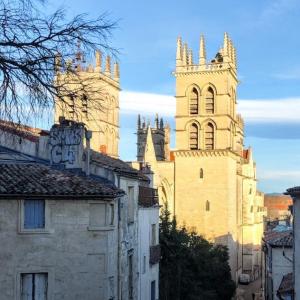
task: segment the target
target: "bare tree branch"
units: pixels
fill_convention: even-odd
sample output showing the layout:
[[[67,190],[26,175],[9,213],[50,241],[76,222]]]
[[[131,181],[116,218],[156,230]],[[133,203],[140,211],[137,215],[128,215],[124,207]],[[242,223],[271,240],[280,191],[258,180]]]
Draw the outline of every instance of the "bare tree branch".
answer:
[[[113,29],[118,25],[109,19],[106,13],[91,21],[86,14],[77,15],[67,22],[65,11],[60,9],[50,15],[45,15],[36,7],[47,4],[45,0],[0,0],[0,118],[18,122],[27,115],[53,106],[58,99],[63,102],[70,95],[69,84],[72,79],[76,84],[76,89],[71,92],[76,96],[89,91],[91,83],[87,80],[81,82],[76,67],[76,55],[78,56],[78,47],[79,43],[83,52],[90,53],[99,50],[116,55],[117,51],[110,46],[110,40]],[[69,74],[68,85],[64,81],[57,80],[56,76],[58,67]]]

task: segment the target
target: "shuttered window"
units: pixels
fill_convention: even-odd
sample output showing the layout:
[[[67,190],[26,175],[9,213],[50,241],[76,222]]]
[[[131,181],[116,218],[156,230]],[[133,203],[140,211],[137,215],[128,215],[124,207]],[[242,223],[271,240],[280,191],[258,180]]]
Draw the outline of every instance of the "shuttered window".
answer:
[[[198,126],[196,124],[192,124],[190,127],[190,149],[193,150],[197,150],[198,148]]]
[[[193,89],[190,95],[190,114],[198,114],[199,97],[198,91],[194,88]]]
[[[215,113],[214,112],[214,93],[211,87],[209,87],[206,94],[206,113],[211,114]]]
[[[27,229],[31,229],[44,228],[45,226],[45,200],[24,200],[24,228]]]
[[[211,150],[214,149],[214,128],[212,124],[210,123],[208,123],[205,128],[205,145],[207,150]]]
[[[46,300],[47,298],[48,275],[47,273],[29,273],[27,274],[21,274],[21,300]]]

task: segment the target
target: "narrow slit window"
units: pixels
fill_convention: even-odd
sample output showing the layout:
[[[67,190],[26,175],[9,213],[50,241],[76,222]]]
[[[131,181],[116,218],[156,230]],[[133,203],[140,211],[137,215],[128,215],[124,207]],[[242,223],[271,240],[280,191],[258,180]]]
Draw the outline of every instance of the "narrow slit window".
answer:
[[[203,169],[201,167],[200,169],[200,179],[203,179],[204,175]]]
[[[207,199],[206,204],[206,208],[205,206],[206,211],[210,211],[210,203]]]

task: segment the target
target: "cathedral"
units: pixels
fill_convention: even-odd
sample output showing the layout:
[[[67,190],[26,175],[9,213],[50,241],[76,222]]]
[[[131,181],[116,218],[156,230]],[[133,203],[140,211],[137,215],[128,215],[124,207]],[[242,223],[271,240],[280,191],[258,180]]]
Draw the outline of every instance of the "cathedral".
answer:
[[[146,124],[139,115],[137,125],[137,161],[130,163],[137,168],[142,164],[149,164],[154,174],[154,187],[158,189],[160,205],[167,205],[172,214],[176,217],[179,224],[197,232],[210,241],[227,246],[229,250],[231,272],[236,281],[241,273],[249,274],[254,279],[259,275],[261,260],[261,239],[263,231],[263,217],[265,213],[263,205],[263,194],[257,190],[256,168],[253,160],[251,148],[245,149],[243,144],[244,134],[244,123],[242,118],[237,112],[237,103],[236,94],[238,84],[236,50],[229,36],[225,33],[222,47],[211,61],[207,61],[204,36],[200,37],[198,61],[194,61],[192,50],[179,38],[177,42],[175,77],[176,81],[176,107],[175,124],[176,148],[171,150],[170,141],[171,127],[156,115],[154,125]],[[84,123],[93,134],[90,145],[92,149],[116,158],[118,157],[119,130],[119,65],[115,63],[112,71],[110,57],[106,57],[103,67],[101,53],[96,51],[95,66],[84,64],[83,54],[79,51],[75,59],[67,63],[67,68],[62,70],[58,59],[56,78],[57,84],[66,90],[63,97],[57,99],[55,107],[55,118],[57,123],[60,116]],[[85,86],[79,86],[83,81]],[[76,93],[77,88],[81,93]]]
[[[261,263],[260,248],[263,231],[263,217],[265,213],[263,205],[263,194],[257,190],[256,167],[252,155],[252,148],[245,149],[243,144],[244,136],[244,123],[241,115],[237,114],[237,101],[236,97],[238,84],[236,50],[230,37],[225,33],[222,47],[211,61],[207,61],[204,36],[200,37],[198,61],[194,61],[192,50],[179,37],[177,43],[175,76],[176,82],[176,104],[175,127],[176,144],[175,149],[170,150],[170,127],[156,116],[153,127],[142,122],[139,115],[137,125],[137,162],[144,162],[150,165],[154,173],[154,183],[159,191],[160,205],[167,204],[168,208],[177,219],[179,224],[195,231],[214,243],[226,245],[229,250],[232,275],[237,280],[240,273],[249,274],[253,279],[258,276]]]

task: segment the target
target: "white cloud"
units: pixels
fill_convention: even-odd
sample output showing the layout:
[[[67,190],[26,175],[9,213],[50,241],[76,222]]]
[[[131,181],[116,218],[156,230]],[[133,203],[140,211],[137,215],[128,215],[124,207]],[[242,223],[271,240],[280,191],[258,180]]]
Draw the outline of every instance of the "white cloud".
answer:
[[[242,115],[246,122],[255,122],[259,123],[263,122],[290,123],[300,123],[300,97],[298,98],[293,98],[271,99],[266,100],[262,99],[242,99],[238,101],[238,110]],[[126,91],[121,92],[120,103],[121,113],[126,114],[140,114],[148,116],[148,115],[152,116],[157,113],[162,116],[172,117],[175,115],[176,107],[176,102],[174,96]]]
[[[295,180],[300,181],[300,171],[281,170],[264,170],[266,171],[261,171],[259,174],[259,179],[268,180],[278,180],[276,179],[283,180],[287,179],[291,180]]]
[[[144,93],[136,92],[122,91],[120,98],[120,107],[121,113],[129,114],[155,115],[153,114],[158,113],[162,116],[169,116],[171,117],[175,115],[175,97],[171,96],[156,94]]]
[[[298,0],[272,0],[270,4],[262,11],[260,20],[263,22],[269,20],[269,19],[273,19],[286,13],[290,11],[298,4]]]

